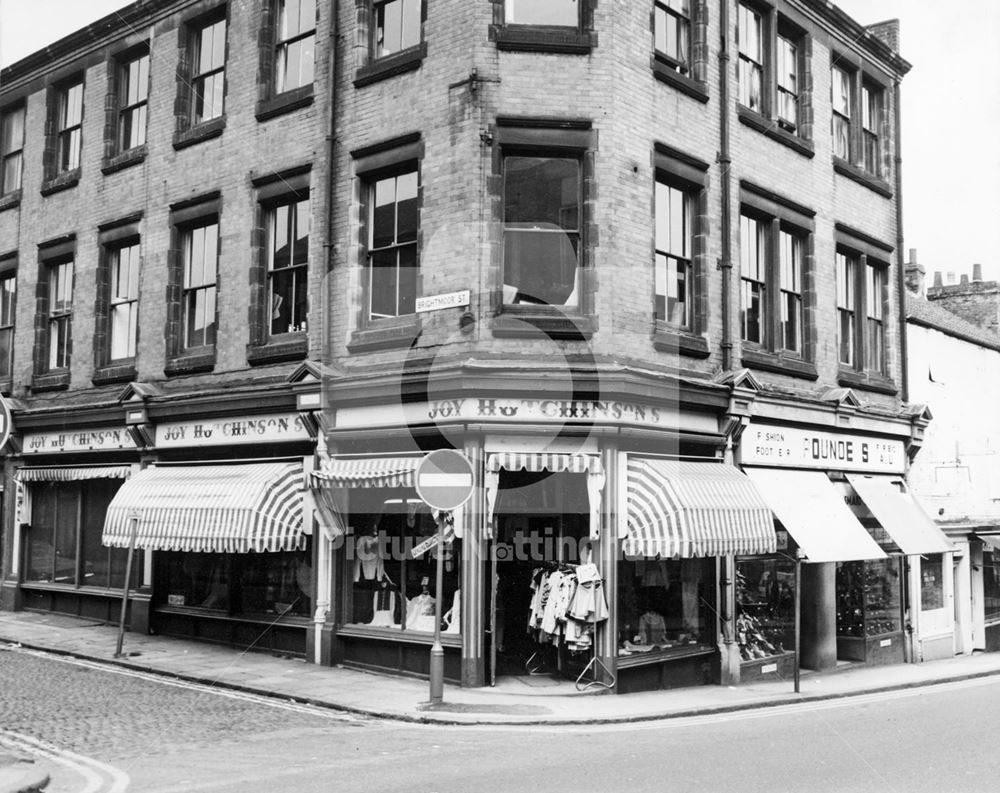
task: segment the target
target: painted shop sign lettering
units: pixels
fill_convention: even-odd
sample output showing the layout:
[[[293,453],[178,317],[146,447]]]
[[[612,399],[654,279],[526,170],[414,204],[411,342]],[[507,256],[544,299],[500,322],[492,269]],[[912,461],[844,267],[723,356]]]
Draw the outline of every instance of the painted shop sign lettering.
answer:
[[[613,400],[530,399],[461,398],[397,405],[379,405],[343,408],[337,411],[336,424],[338,428],[360,428],[374,426],[408,425],[462,421],[509,422],[543,422],[556,424],[579,423],[614,424],[634,424],[653,427],[676,428],[681,426],[679,413],[657,406]],[[716,432],[718,427],[711,416],[684,415],[684,427],[693,431]]]
[[[26,433],[23,438],[23,454],[33,454],[72,451],[107,450],[134,448],[134,444],[128,432],[123,428],[69,431],[54,433]]]
[[[170,447],[243,444],[295,440],[309,440],[309,434],[298,413],[283,415],[256,416],[198,422],[164,423],[156,426],[156,446],[162,448]]]
[[[796,467],[818,469],[901,473],[905,466],[905,448],[902,441],[881,439],[862,435],[795,428],[773,427],[751,423],[741,436],[741,460],[743,464]]]

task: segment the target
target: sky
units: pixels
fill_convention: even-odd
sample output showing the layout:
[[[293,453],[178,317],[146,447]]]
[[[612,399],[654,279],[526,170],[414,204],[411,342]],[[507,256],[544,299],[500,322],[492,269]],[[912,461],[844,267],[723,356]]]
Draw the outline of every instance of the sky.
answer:
[[[994,0],[956,0],[944,14],[939,0],[838,0],[835,4],[863,25],[895,18],[901,21],[901,55],[914,66],[902,83],[902,127],[904,247],[915,249],[931,280],[935,271],[971,274],[973,263],[981,263],[986,279],[1000,279],[1000,252],[993,225],[1000,223],[1000,104],[1000,4]],[[130,3],[122,0],[0,0],[0,66],[5,66]]]

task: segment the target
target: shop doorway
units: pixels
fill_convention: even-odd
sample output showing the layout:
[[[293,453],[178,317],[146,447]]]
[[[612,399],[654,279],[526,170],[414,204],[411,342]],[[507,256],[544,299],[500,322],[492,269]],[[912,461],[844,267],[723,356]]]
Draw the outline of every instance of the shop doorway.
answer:
[[[585,475],[565,472],[556,473],[503,470],[500,477],[494,535],[485,577],[489,584],[486,621],[490,684],[495,684],[498,677],[557,675],[570,672],[562,647],[531,627],[536,590],[545,586],[546,579],[554,571],[581,564],[581,553],[589,553],[589,511]]]

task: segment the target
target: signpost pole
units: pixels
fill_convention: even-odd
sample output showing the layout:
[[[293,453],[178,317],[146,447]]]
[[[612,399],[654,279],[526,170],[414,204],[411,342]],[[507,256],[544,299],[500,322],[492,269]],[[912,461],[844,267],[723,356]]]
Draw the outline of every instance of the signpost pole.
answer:
[[[801,641],[800,633],[801,625],[801,567],[802,563],[801,558],[797,555],[795,562],[795,573],[794,622],[795,647],[794,660],[794,693],[800,693],[800,663]]]
[[[437,545],[435,596],[435,623],[434,638],[430,658],[430,687],[429,698],[431,704],[440,704],[443,699],[444,671],[444,653],[441,640],[442,600],[443,593],[442,588],[444,545],[444,530],[445,514],[440,512],[437,529]]]
[[[126,564],[125,579],[123,587],[121,611],[116,649],[114,657],[119,659],[122,655],[123,642],[131,575],[139,518],[138,514],[132,514],[131,519],[131,531]]]

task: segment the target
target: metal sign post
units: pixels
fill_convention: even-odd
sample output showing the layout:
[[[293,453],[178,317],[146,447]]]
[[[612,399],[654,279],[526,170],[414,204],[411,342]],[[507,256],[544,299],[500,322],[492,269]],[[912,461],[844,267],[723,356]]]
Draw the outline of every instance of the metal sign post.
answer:
[[[467,501],[473,493],[474,473],[471,462],[460,452],[453,450],[439,450],[428,453],[415,470],[415,485],[418,496],[431,508],[444,513],[456,509]],[[443,699],[444,671],[444,653],[441,639],[443,558],[444,552],[445,516],[441,514],[438,519],[435,595],[435,619],[434,640],[430,655],[430,687],[429,696],[431,704],[440,704]]]
[[[122,655],[123,641],[132,568],[138,525],[140,517],[138,511],[130,512],[131,528],[130,539],[127,556],[125,578],[123,589],[119,628],[116,649],[114,657],[119,659]]]

